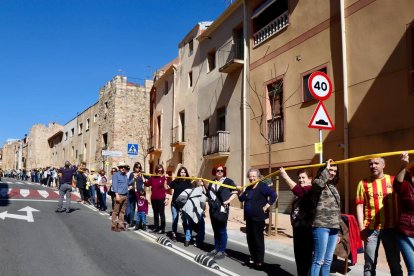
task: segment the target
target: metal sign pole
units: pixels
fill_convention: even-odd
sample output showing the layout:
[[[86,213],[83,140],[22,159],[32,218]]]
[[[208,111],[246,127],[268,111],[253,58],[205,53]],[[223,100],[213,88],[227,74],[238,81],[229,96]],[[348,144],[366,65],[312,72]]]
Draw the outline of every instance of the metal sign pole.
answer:
[[[319,135],[320,151],[320,163],[323,163],[323,151],[322,136],[322,129],[319,129]]]

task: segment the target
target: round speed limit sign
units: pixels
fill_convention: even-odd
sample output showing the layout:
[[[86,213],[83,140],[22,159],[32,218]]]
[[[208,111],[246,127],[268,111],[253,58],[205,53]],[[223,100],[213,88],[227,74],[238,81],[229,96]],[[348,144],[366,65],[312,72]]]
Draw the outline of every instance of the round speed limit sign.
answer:
[[[314,98],[320,101],[323,101],[327,99],[331,96],[332,92],[332,85],[331,81],[328,76],[324,73],[319,71],[315,71],[317,72],[312,73],[308,81],[308,86],[309,90]]]

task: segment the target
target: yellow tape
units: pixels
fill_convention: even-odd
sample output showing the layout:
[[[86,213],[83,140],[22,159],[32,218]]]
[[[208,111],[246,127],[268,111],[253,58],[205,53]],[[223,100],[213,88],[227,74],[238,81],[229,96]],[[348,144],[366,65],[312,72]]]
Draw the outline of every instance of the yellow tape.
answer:
[[[406,152],[410,154],[414,154],[414,150],[409,150],[405,151],[398,151],[383,153],[373,154],[355,157],[337,161],[335,161],[331,164],[337,164],[337,165],[356,162],[369,160],[370,159],[398,155],[403,154],[401,153]],[[207,179],[195,177],[188,177],[174,176],[164,175],[165,177],[170,178],[174,178],[194,180],[202,180],[202,181],[214,184],[231,189],[237,189],[237,187],[232,186],[228,185],[215,181]],[[284,168],[286,170],[296,170],[306,168],[310,168],[321,167],[325,165],[325,163],[318,164],[313,164],[297,166],[293,166]],[[244,186],[237,186],[241,188],[245,188],[254,185],[259,182],[263,181],[265,179],[270,178],[280,173],[280,170],[275,170],[277,171],[271,173],[256,181],[248,184]],[[143,173],[143,175],[150,176],[161,176],[154,174]]]

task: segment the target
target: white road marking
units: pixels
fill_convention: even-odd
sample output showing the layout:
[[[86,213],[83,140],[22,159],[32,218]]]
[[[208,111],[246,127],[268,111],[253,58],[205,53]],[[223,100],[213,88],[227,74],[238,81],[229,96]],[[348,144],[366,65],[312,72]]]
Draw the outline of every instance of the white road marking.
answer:
[[[220,270],[210,268],[194,261],[194,259],[195,255],[180,248],[180,250],[176,250],[178,249],[177,247],[173,245],[173,247],[159,245],[166,249],[177,254],[186,259],[218,275],[222,275],[225,276],[230,275],[237,276],[240,274],[236,274],[221,267],[220,266]],[[137,230],[139,231],[135,231],[133,232],[144,237],[156,243],[155,239],[157,238],[157,237],[149,233],[142,231]],[[181,252],[183,251],[187,253],[185,253]]]
[[[30,194],[30,190],[26,189],[20,189],[20,192],[21,196],[26,197]]]
[[[40,195],[44,198],[46,198],[50,195],[49,194],[47,191],[43,190],[37,190]]]

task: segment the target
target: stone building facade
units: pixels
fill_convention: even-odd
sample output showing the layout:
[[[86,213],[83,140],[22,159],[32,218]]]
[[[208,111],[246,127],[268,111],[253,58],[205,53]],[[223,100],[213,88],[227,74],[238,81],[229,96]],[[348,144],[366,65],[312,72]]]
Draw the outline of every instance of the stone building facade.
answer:
[[[152,81],[147,81],[145,86],[141,86],[133,83],[128,82],[126,76],[115,76],[112,80],[108,82],[99,91],[99,100],[79,114],[67,123],[60,129],[48,137],[47,141],[50,149],[49,158],[55,166],[62,166],[66,160],[74,164],[78,164],[84,160],[87,164],[87,168],[102,169],[108,171],[110,167],[116,166],[118,162],[123,161],[132,166],[134,162],[139,161],[146,167],[147,159],[146,161],[148,144],[149,110],[149,91],[152,85]],[[138,156],[130,158],[127,153],[127,146],[129,143],[138,144]],[[118,152],[118,156],[103,156],[102,151]]]
[[[47,125],[39,124],[33,125],[31,129],[27,138],[27,145],[23,149],[24,153],[23,156],[26,156],[25,161],[20,169],[24,168],[27,169],[38,168],[42,168],[55,165],[51,157],[52,152],[50,147],[48,143],[48,138],[57,132],[62,130],[63,126],[54,122]]]
[[[17,169],[18,163],[18,151],[20,144],[19,140],[9,140],[3,145],[2,152],[2,169],[5,170]]]

